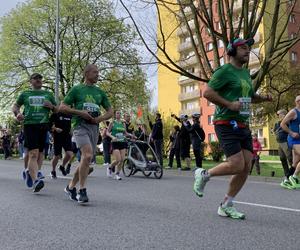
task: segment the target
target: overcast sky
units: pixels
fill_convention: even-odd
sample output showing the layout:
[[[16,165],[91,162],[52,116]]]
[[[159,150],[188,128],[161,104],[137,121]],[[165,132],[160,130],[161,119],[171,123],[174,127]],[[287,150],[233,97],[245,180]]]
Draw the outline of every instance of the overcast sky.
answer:
[[[147,66],[145,70],[147,74],[148,83],[149,81],[151,91],[153,94],[151,102],[152,102],[151,105],[153,108],[157,106],[157,76],[156,71],[157,67],[155,66],[150,66],[152,67]],[[2,16],[6,14],[11,10],[16,7],[19,3],[25,2],[28,0],[0,0],[1,5],[0,12],[0,16]],[[152,12],[147,11],[147,13],[143,13],[143,18],[148,20],[151,19],[155,22],[155,18]],[[142,48],[140,50],[140,54],[148,61],[150,57],[149,53]],[[121,9],[121,5],[118,4],[117,7]],[[140,14],[140,9],[136,12]],[[147,18],[144,17],[147,15]]]

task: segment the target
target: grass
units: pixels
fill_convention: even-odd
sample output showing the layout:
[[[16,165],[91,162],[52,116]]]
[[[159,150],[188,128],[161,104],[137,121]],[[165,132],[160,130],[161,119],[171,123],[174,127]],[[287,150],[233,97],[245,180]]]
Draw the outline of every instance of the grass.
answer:
[[[271,177],[273,170],[275,173],[274,177],[283,177],[284,175],[282,166],[278,163],[262,163],[260,164],[261,168],[261,176],[270,177]],[[203,166],[205,169],[209,169],[217,165],[218,163],[211,160],[204,160],[203,162]],[[101,164],[105,163],[103,161],[103,157],[101,156],[97,156],[97,164],[103,165]],[[168,159],[165,158],[164,161],[164,165],[165,167],[168,166]],[[254,168],[252,172],[252,176],[257,176],[255,169],[255,165]],[[195,166],[195,162],[193,159],[191,162],[191,166]],[[173,167],[177,168],[176,167],[176,162],[174,158]],[[182,162],[182,165],[185,166],[185,164],[186,163]]]

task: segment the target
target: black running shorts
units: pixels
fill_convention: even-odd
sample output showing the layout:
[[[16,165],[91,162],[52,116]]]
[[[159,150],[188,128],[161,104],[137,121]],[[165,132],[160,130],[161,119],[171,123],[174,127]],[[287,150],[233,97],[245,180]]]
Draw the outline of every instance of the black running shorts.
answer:
[[[25,124],[24,126],[24,130],[25,144],[27,149],[28,147],[28,151],[35,149],[39,149],[39,152],[43,152],[44,151],[47,133],[49,129],[49,128],[48,124]]]
[[[115,150],[122,150],[127,148],[127,144],[126,142],[122,142],[114,141],[116,142],[112,142],[112,149]]]
[[[231,126],[225,125],[215,125],[215,131],[222,148],[227,158],[233,155],[243,150],[241,149],[247,150],[253,153],[252,138],[251,132],[249,128],[248,127],[235,129]]]
[[[54,135],[54,155],[57,156],[62,155],[62,148],[63,148],[65,152],[70,151],[72,151],[72,146],[71,135],[69,134],[58,133]]]

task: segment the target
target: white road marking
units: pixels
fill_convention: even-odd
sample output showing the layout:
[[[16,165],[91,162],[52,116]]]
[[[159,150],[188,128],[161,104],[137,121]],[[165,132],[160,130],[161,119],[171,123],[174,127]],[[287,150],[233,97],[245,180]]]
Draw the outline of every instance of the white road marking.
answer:
[[[267,208],[275,209],[279,210],[288,211],[300,213],[300,209],[296,209],[283,207],[274,206],[261,204],[256,203],[252,203],[239,201],[234,201],[234,203],[247,205],[252,206]]]

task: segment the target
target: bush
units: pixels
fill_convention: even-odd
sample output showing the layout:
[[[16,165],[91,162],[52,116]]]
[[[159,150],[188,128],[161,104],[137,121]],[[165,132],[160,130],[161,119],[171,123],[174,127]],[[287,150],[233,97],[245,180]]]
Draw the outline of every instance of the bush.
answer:
[[[219,142],[217,141],[213,142],[210,142],[209,144],[211,153],[210,151],[211,158],[212,156],[213,161],[219,162],[222,158],[224,154],[224,153]]]

